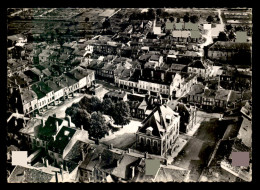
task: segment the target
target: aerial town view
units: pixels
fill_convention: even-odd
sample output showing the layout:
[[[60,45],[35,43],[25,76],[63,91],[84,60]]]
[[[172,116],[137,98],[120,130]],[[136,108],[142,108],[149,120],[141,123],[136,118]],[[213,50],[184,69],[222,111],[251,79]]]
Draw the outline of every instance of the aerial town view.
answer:
[[[252,8],[232,8],[7,8],[7,15],[7,142],[6,147],[7,183],[90,183],[189,182],[252,182]]]

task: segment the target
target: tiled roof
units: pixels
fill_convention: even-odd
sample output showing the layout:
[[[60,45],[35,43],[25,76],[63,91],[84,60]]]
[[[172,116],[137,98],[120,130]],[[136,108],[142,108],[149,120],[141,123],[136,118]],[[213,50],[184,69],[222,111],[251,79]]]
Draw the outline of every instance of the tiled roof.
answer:
[[[44,172],[33,168],[25,167],[17,165],[12,172],[8,180],[9,183],[48,183],[53,178],[54,174],[55,173],[51,174],[47,173]]]
[[[154,178],[154,182],[183,182],[189,173],[189,170],[181,170],[168,168],[162,167],[160,167],[159,171],[155,179]]]
[[[26,89],[22,89],[20,93],[21,94],[21,98],[24,104],[28,103],[37,98],[37,96],[35,92],[31,90]]]
[[[194,84],[191,88],[190,93],[189,91],[189,95],[200,95],[198,94],[202,95],[204,91],[204,87],[205,88],[202,84]]]
[[[32,89],[37,95],[38,99],[40,99],[45,96],[47,96],[45,95],[53,90],[43,82],[41,81],[37,83],[32,85]]]
[[[250,50],[252,46],[252,44],[250,43],[244,42],[246,43],[233,42],[227,41],[229,42],[222,41],[218,41],[212,45],[209,49],[214,49],[219,50],[217,49],[224,50],[240,50],[238,49]]]
[[[124,154],[123,158],[120,161],[119,166],[115,168],[111,174],[115,176],[120,178],[125,179],[129,178],[131,175],[131,170],[130,166],[132,165],[136,165],[136,163],[140,161],[140,158],[138,158],[131,156],[127,154]]]

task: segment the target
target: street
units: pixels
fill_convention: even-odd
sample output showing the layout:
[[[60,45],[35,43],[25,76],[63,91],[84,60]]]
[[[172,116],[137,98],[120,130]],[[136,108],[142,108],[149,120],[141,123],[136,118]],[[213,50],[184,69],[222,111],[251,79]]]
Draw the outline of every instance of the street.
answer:
[[[188,141],[186,145],[183,149],[175,159],[172,164],[182,168],[191,169],[190,180],[193,181],[197,181],[199,178],[204,166],[206,165],[210,156],[214,149],[215,145],[225,132],[226,128],[227,128],[226,121],[218,121],[219,114],[213,113],[209,113],[198,111],[198,116],[202,118],[200,119],[201,123],[197,130],[193,136],[189,136],[184,134],[181,136],[185,136]]]

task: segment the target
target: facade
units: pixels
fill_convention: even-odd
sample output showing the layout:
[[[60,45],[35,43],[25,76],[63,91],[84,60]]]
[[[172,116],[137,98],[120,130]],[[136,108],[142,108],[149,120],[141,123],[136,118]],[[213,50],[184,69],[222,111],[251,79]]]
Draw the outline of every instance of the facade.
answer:
[[[180,117],[178,113],[173,111],[171,108],[165,105],[160,105],[154,109],[150,115],[142,122],[142,126],[138,130],[136,134],[136,148],[145,151],[149,153],[158,155],[162,156],[166,156],[169,150],[171,150],[174,146],[174,144],[178,137],[179,133],[180,121]]]

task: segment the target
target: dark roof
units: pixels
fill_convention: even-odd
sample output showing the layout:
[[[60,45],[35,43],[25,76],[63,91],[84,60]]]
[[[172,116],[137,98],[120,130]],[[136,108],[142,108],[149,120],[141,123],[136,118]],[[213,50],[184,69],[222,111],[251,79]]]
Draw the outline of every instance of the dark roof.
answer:
[[[37,83],[32,85],[32,87],[31,87],[33,91],[37,94],[38,99],[43,98],[41,97],[47,96],[45,95],[53,90],[43,82],[41,81]]]
[[[70,140],[74,134],[75,134],[76,130],[72,128],[63,126],[58,133],[56,137],[56,139],[55,141],[51,141],[49,144],[49,149],[55,152],[62,153],[64,149],[70,141]]]
[[[183,71],[186,66],[187,68],[187,65],[181,64],[171,64],[170,70],[175,71]]]
[[[56,92],[63,88],[60,84],[58,80],[56,79],[52,79],[44,82],[46,83],[45,84],[49,86],[54,92]]]
[[[247,51],[251,50],[252,44],[247,42],[241,43],[237,42],[223,41],[218,41],[212,45],[209,49],[212,50],[214,49],[219,50],[247,50]]]
[[[97,166],[97,168],[106,172],[109,173],[113,171],[113,169],[117,167],[117,161],[120,161],[123,157],[123,155],[119,153],[117,153],[107,149],[104,149],[101,155],[101,161]]]
[[[216,90],[210,89],[205,89],[203,96],[206,97],[211,97],[215,98],[215,96]]]
[[[45,124],[43,127],[41,123],[38,133],[38,138],[43,140],[48,141],[52,140],[52,136],[57,133],[56,125],[56,121],[58,121],[58,125],[60,126],[63,121],[62,119],[56,118],[51,116],[50,115],[46,121],[45,120]]]
[[[116,91],[110,91],[105,94],[104,97],[119,98],[123,98],[128,94],[124,91],[120,91],[114,90]]]
[[[173,115],[175,118],[174,113],[175,113],[170,107],[165,105],[161,105],[156,107],[144,121],[143,119],[143,126],[137,132],[146,133],[146,129],[149,127],[151,127],[153,128],[152,133],[152,135],[159,137],[161,137],[162,134],[159,132],[166,130],[167,125],[166,122],[166,116],[168,115],[172,117]]]
[[[193,62],[188,66],[191,67],[196,68],[205,69],[205,67],[200,60],[198,60]]]

